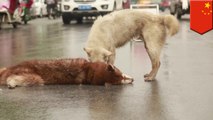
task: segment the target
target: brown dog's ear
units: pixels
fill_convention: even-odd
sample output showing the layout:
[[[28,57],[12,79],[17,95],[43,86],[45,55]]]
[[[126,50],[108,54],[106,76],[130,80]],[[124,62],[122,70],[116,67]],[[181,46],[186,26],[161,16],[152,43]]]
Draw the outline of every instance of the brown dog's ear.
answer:
[[[90,48],[85,48],[87,47],[83,48],[85,52],[89,55],[91,54],[92,49]]]
[[[115,71],[115,69],[113,65],[109,64],[108,63],[107,69],[108,71],[113,72]]]

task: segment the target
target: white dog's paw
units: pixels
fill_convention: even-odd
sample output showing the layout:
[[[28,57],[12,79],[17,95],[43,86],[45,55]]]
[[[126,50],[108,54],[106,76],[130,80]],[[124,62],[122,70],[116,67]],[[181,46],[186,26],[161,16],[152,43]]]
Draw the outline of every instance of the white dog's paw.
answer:
[[[145,82],[151,82],[155,80],[155,78],[149,76],[144,78]]]
[[[149,74],[145,74],[144,77],[144,78],[149,77]]]

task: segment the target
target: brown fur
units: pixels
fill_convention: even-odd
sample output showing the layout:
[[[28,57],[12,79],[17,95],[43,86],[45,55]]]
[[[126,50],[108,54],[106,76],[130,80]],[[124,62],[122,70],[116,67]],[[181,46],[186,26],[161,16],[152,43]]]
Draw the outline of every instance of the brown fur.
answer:
[[[28,86],[39,85],[60,84],[85,84],[100,85],[104,85],[105,83],[116,84],[122,84],[123,80],[125,79],[122,73],[115,66],[101,62],[97,62],[93,63],[89,62],[85,59],[81,58],[76,58],[78,59],[69,59],[47,60],[35,60],[23,62],[17,65],[8,68],[0,69],[0,84],[3,85],[8,85],[8,87],[13,88],[17,86]]]

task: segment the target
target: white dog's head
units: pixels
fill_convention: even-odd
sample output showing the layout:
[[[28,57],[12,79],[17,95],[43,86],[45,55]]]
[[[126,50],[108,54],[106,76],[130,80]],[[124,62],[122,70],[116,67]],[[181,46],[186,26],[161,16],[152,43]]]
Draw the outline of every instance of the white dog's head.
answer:
[[[109,58],[112,54],[113,53],[103,48],[90,48],[86,47],[88,48],[84,48],[84,51],[87,53],[89,61],[94,62],[104,62],[109,63]]]

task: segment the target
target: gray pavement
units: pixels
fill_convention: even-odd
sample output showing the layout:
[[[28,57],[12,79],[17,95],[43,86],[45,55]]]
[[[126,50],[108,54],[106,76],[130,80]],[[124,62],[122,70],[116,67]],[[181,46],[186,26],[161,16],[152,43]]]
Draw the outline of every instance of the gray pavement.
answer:
[[[181,28],[179,33],[175,36],[168,39],[161,56],[161,67],[158,73],[156,82],[144,82],[143,75],[151,70],[151,66],[150,61],[144,47],[143,42],[131,42],[122,48],[118,49],[116,61],[115,65],[124,72],[136,78],[133,85],[112,86],[60,85],[55,85],[39,87],[27,87],[17,88],[13,90],[8,89],[4,86],[0,86],[0,120],[212,120],[213,118],[213,65],[213,30],[201,36],[189,29],[189,20],[187,17],[180,20]],[[66,26],[62,24],[61,19],[55,20],[37,19],[29,22],[29,25],[23,25],[18,27],[18,29],[12,29],[12,26],[4,26],[0,32],[0,67],[9,66],[25,60],[34,59],[45,59],[75,57],[87,57],[83,50],[92,23],[88,22],[83,24],[73,24]]]

